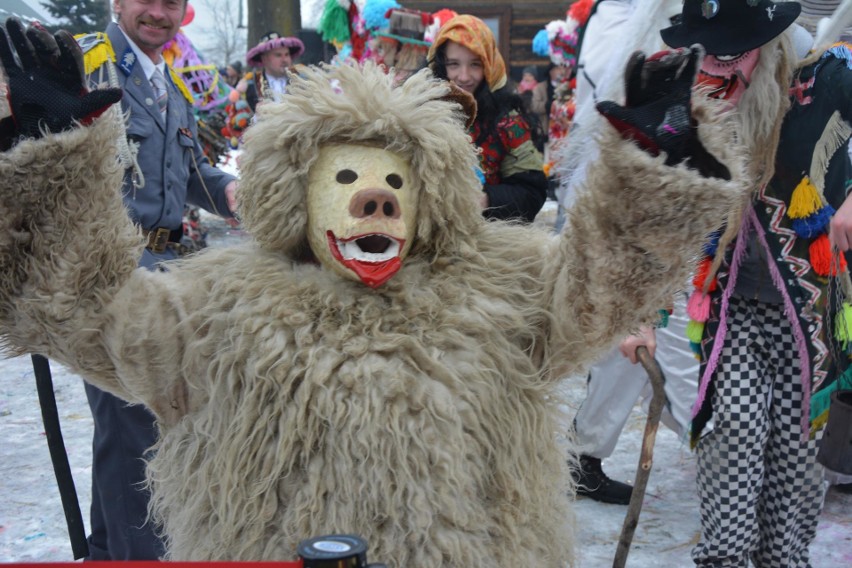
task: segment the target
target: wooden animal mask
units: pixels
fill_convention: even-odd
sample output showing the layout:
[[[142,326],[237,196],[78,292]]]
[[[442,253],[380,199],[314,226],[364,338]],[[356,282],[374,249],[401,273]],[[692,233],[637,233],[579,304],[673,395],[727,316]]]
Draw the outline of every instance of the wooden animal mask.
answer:
[[[351,144],[331,144],[321,147],[319,157],[309,172],[307,201],[308,219],[308,241],[315,256],[323,266],[346,278],[358,280],[373,288],[381,287],[400,269],[414,239],[417,208],[417,194],[408,164],[398,155],[379,147]]]

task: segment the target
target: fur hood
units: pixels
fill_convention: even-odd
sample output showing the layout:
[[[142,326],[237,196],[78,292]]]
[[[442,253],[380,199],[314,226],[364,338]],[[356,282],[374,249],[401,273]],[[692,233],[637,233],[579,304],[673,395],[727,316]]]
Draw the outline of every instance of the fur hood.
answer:
[[[288,95],[283,101],[261,105],[258,110],[257,121],[245,134],[244,157],[240,163],[241,180],[238,196],[241,218],[262,248],[302,259],[307,255],[306,226],[307,178],[322,145],[333,142],[350,142],[377,145],[400,155],[410,162],[414,178],[420,181],[416,241],[412,249],[412,255],[442,256],[457,250],[460,241],[470,241],[472,229],[483,223],[477,201],[482,186],[475,173],[478,162],[476,150],[464,128],[465,116],[459,103],[449,100],[450,88],[446,82],[433,78],[428,70],[421,71],[399,85],[375,63],[367,63],[362,69],[348,66],[306,68],[302,74],[292,78]]]

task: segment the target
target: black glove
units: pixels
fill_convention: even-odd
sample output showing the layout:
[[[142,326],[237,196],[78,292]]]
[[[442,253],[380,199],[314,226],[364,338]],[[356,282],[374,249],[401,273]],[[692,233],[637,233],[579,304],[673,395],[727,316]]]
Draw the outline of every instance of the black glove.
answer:
[[[19,19],[12,17],[6,21],[5,29],[0,25],[0,59],[8,80],[7,95],[14,125],[13,129],[7,124],[0,128],[0,133],[10,131],[19,136],[40,138],[43,130],[54,133],[72,128],[76,122],[86,125],[122,98],[121,89],[106,89],[89,92],[85,82],[83,56],[81,49],[71,34],[63,30],[52,36],[39,23],[26,28]],[[15,58],[16,52],[20,65]]]
[[[597,104],[597,109],[619,132],[624,138],[633,139],[645,150],[655,156],[664,151],[667,156],[666,165],[674,165],[686,161],[688,165],[701,171],[702,175],[731,179],[728,169],[704,149],[697,137],[697,127],[691,112],[691,92],[704,51],[701,46],[695,45],[690,48],[682,48],[672,51],[659,52],[646,60],[645,55],[638,51],[630,57],[625,72],[625,91],[626,101],[624,107],[612,101],[604,101]]]

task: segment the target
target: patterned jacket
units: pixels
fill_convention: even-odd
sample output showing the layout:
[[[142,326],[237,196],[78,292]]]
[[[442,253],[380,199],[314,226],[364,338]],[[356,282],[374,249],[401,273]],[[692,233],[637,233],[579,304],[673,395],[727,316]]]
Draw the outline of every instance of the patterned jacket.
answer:
[[[838,387],[838,379],[849,365],[845,326],[836,332],[835,325],[846,320],[837,317],[848,288],[842,290],[842,279],[848,279],[845,258],[835,254],[832,267],[828,261],[831,257],[827,236],[831,215],[845,200],[852,175],[847,147],[852,129],[852,59],[847,45],[839,44],[824,53],[818,61],[799,70],[790,91],[792,106],[784,118],[778,150],[774,177],[755,197],[713,286],[709,318],[704,327],[700,346],[694,345],[702,360],[699,396],[694,409],[691,440],[694,445],[712,415],[713,378],[727,326],[728,299],[733,292],[749,235],[754,233],[765,252],[771,279],[783,298],[784,311],[791,320],[800,362],[800,379],[804,387],[803,433],[812,434],[825,425],[831,392]]]
[[[489,207],[484,213],[487,218],[500,219],[521,219],[532,222],[546,200],[547,181],[543,171],[543,158],[533,144],[529,125],[517,112],[512,111],[500,119],[496,126],[496,131],[482,140],[478,121],[470,129],[471,136],[481,149],[480,162],[485,180],[483,191],[488,195]]]

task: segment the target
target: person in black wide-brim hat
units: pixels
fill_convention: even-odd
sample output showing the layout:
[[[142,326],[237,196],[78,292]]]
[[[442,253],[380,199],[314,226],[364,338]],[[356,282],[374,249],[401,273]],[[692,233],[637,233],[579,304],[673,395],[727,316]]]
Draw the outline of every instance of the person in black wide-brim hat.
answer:
[[[791,25],[799,15],[802,7],[796,2],[774,2],[770,0],[688,0],[684,3],[681,22],[661,31],[662,40],[670,47],[687,47],[696,43],[701,44],[708,55],[736,55],[760,47],[779,35]]]
[[[735,106],[749,84],[750,78],[758,61],[759,48],[776,38],[791,26],[802,10],[798,2],[774,2],[770,0],[687,0],[684,5],[680,23],[662,30],[661,35],[665,43],[671,47],[687,47],[696,43],[703,46],[707,55],[704,62],[700,79],[717,96]]]
[[[698,76],[699,89],[737,109],[724,117],[739,135],[750,162],[753,197],[743,213],[722,222],[699,267],[688,309],[692,322],[694,348],[701,358],[700,386],[691,424],[691,442],[697,451],[702,534],[691,555],[697,566],[810,567],[809,546],[814,539],[824,498],[823,469],[818,462],[817,432],[826,424],[831,392],[838,388],[850,363],[842,344],[852,330],[835,328],[843,302],[850,302],[839,283],[847,274],[845,251],[852,249],[852,201],[846,197],[846,180],[852,178],[847,146],[852,128],[852,55],[845,45],[799,62],[792,48],[793,24],[801,9],[798,3],[763,0],[684,0],[681,22],[661,31],[662,39],[673,48],[702,44],[707,53]]]

